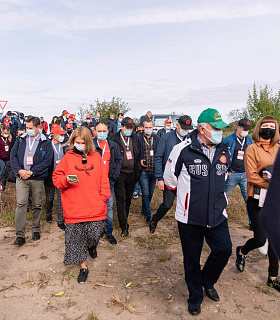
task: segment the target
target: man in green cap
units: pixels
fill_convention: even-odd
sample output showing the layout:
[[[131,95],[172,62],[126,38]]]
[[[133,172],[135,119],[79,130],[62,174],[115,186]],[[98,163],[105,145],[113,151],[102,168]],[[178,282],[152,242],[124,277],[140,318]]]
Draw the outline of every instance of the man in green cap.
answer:
[[[228,228],[226,211],[227,199],[225,192],[225,183],[230,163],[230,155],[227,144],[222,142],[222,129],[228,125],[222,121],[221,115],[217,110],[209,108],[203,111],[198,118],[197,129],[191,132],[189,138],[174,147],[167,162],[163,176],[166,187],[171,190],[177,190],[177,200],[175,216],[177,220],[184,258],[185,279],[189,290],[188,309],[191,315],[199,315],[203,296],[203,287],[205,288],[206,294],[211,300],[219,301],[219,296],[214,286],[227,263],[232,251],[232,245]],[[211,252],[202,270],[200,266],[200,259],[204,237],[211,250]]]

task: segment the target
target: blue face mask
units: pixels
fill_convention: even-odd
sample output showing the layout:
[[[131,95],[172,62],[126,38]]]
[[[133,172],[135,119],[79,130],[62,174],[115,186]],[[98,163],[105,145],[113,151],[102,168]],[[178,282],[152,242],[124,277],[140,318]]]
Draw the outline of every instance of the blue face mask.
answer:
[[[147,135],[151,135],[153,132],[153,130],[144,130],[145,134]]]
[[[89,119],[87,119],[86,122],[89,123],[92,121]]]
[[[95,120],[98,121],[101,119],[97,117],[96,118],[95,116]]]
[[[124,130],[123,132],[124,136],[127,136],[128,137],[132,135],[132,131],[128,130]]]
[[[102,133],[97,133],[97,139],[103,141],[107,139],[108,134],[105,132],[100,132]]]
[[[210,138],[205,135],[206,138],[214,144],[216,144],[216,145],[220,143],[221,143],[223,136],[223,131],[221,130],[218,131],[214,130],[210,130],[204,127],[204,129],[209,130],[207,131],[211,132],[211,136]]]
[[[36,135],[35,130],[28,130],[27,128],[26,132],[28,135],[32,137]]]

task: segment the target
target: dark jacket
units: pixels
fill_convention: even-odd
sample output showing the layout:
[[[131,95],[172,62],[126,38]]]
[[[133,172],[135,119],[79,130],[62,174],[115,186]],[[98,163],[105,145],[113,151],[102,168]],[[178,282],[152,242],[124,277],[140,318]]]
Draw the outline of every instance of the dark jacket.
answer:
[[[139,119],[139,123],[142,123],[143,125],[144,121],[149,120],[153,120],[150,118],[151,119],[147,118],[147,116],[146,115],[142,115]]]
[[[48,173],[48,169],[51,164],[53,160],[53,151],[52,146],[50,140],[46,138],[42,133],[41,138],[38,145],[33,158],[33,164],[30,169],[33,173],[29,180],[43,180],[47,177]],[[11,151],[10,160],[11,166],[13,171],[18,178],[19,176],[18,171],[24,168],[24,157],[26,145],[27,134],[24,134],[18,137]]]
[[[141,156],[141,160],[144,159],[145,142],[144,138],[144,134],[142,134],[138,136],[140,144]],[[158,147],[159,141],[160,139],[158,135],[154,134],[152,134],[153,140],[153,146],[154,154],[155,156]]]
[[[62,121],[61,127],[64,129],[62,130],[66,130],[66,124],[70,122],[67,120],[63,122]],[[77,127],[77,125],[74,121],[72,124],[71,122],[73,129],[74,131]]]
[[[176,134],[176,130],[174,130],[168,133],[167,133],[161,137],[158,146],[157,151],[155,155],[155,173],[156,177],[159,181],[163,180],[163,174],[166,163],[168,159],[168,157],[173,148],[178,142],[178,138]]]
[[[163,129],[158,130],[157,134],[160,138],[161,137],[166,133],[167,133],[165,128],[161,128]],[[173,130],[174,129],[170,129],[170,131],[169,132]]]
[[[134,157],[134,172],[136,181],[138,181],[141,175],[142,169],[141,165],[141,161],[140,144],[139,139],[137,134],[132,134],[131,138],[132,138],[133,149]],[[118,144],[119,148],[122,158],[123,160],[124,154],[124,150],[120,135],[122,133],[118,132],[112,135],[110,139],[114,141]]]
[[[118,178],[119,176],[122,163],[122,157],[120,152],[120,148],[119,148],[117,143],[109,139],[107,139],[110,149],[110,154],[111,154],[110,158],[109,173],[109,177],[110,185],[113,185]],[[100,155],[102,158],[102,151],[97,142],[96,136],[93,140],[96,150]]]
[[[91,130],[90,127],[93,127],[95,125],[96,121],[95,120],[95,124],[92,120],[90,123],[85,122],[80,125],[83,126],[84,126]]]
[[[108,116],[108,117],[105,121],[105,122],[108,126],[109,129],[111,125],[115,122],[117,121],[114,119],[110,119],[110,116]]]
[[[116,121],[118,120],[114,121],[111,125],[109,129],[109,133],[108,135],[110,139],[111,137],[114,133],[118,133],[117,132],[118,121]]]
[[[213,227],[217,226],[227,218],[227,214],[225,209],[227,205],[227,197],[225,193],[225,180],[231,160],[227,145],[222,142],[216,146],[215,154],[212,163],[209,159],[203,152],[200,144],[197,139],[197,130],[194,130],[187,139],[174,147],[170,155],[164,171],[164,182],[168,189],[177,190],[177,201],[175,219],[183,223],[188,224]]]

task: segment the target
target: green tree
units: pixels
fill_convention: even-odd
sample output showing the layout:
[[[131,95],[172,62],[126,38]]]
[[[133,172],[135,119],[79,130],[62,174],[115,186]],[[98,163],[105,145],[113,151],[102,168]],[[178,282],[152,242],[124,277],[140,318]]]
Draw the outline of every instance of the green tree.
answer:
[[[114,113],[116,117],[118,113],[121,113],[126,114],[130,109],[127,102],[121,100],[123,99],[119,97],[113,97],[111,101],[106,101],[105,99],[102,103],[97,98],[94,103],[95,104],[90,104],[89,107],[79,106],[78,109],[78,115],[82,123],[85,119],[86,115],[91,115],[92,117],[98,112],[100,113],[101,121],[105,121],[108,116],[112,113]]]

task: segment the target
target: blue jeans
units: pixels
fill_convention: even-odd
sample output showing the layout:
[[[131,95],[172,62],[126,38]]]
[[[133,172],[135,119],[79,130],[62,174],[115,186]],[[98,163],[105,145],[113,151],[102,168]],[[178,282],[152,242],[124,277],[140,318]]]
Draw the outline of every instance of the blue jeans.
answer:
[[[105,221],[107,225],[107,231],[105,235],[107,237],[112,235],[113,229],[113,210],[114,192],[114,185],[110,185],[111,196],[107,202],[107,219]]]
[[[6,168],[6,163],[5,161],[0,159],[0,167],[1,173],[0,180],[1,178],[2,189],[5,190],[6,183],[6,179],[7,179],[5,170]]]
[[[231,175],[228,176],[226,181],[225,184],[225,191],[228,198],[229,198],[233,190],[236,186],[238,184],[240,188],[246,207],[247,213],[248,215],[246,196],[247,198],[247,183],[246,172],[240,173],[232,172]],[[250,220],[249,218],[249,222],[250,224]]]
[[[151,217],[150,201],[151,201],[154,192],[156,181],[155,173],[151,172],[143,171],[140,178],[139,182],[141,187],[142,193],[142,210],[145,216],[147,217]]]

